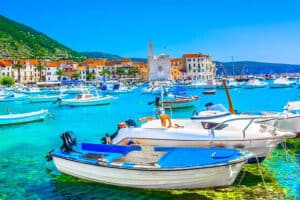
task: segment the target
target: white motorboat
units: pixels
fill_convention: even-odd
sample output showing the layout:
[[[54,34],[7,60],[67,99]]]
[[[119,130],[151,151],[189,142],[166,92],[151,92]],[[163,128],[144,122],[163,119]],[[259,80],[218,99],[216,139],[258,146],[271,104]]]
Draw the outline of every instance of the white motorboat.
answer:
[[[218,113],[207,111],[207,112],[200,114],[198,120],[192,119],[171,119],[166,115],[161,115],[159,119],[147,121],[146,123],[142,124],[140,128],[122,128],[112,136],[112,143],[125,145],[131,143],[143,145],[158,146],[177,146],[200,147],[215,147],[240,148],[248,150],[253,153],[253,158],[249,161],[255,161],[257,157],[261,162],[283,139],[291,137],[295,137],[295,134],[290,132],[278,129],[271,125],[256,123],[254,121],[261,118],[261,116],[238,115],[232,115],[225,111]]]
[[[0,102],[5,102],[18,101],[22,101],[27,99],[27,95],[15,93],[8,93],[8,94],[0,96]]]
[[[246,151],[241,151],[234,149],[206,148],[150,147],[113,145],[109,145],[86,143],[81,143],[79,148],[73,148],[74,140],[66,132],[60,137],[64,140],[62,148],[49,152],[48,160],[53,159],[56,168],[63,173],[80,178],[85,180],[120,186],[139,188],[162,189],[181,189],[204,188],[226,187],[232,184],[240,171],[242,166],[246,161],[250,153]]]
[[[265,82],[261,81],[258,79],[250,79],[243,87],[243,88],[248,89],[263,88],[265,88],[268,84]]]
[[[42,95],[28,96],[28,98],[31,103],[35,103],[50,102],[54,102],[60,98],[61,99],[65,96],[67,95],[63,94],[61,95]]]
[[[90,106],[101,105],[110,104],[112,101],[113,97],[109,95],[103,96],[94,96],[93,94],[89,93],[85,93],[83,94],[77,94],[76,98],[68,99],[60,99],[59,101],[59,105],[64,106],[69,106],[73,107],[82,106]]]
[[[276,79],[273,81],[274,82],[270,84],[270,88],[285,88],[292,87],[294,83],[295,82],[291,81],[287,78],[285,78],[281,77]]]
[[[15,124],[26,123],[31,122],[44,120],[49,113],[48,110],[47,110],[41,109],[43,110],[32,112],[22,113],[14,114],[10,113],[6,115],[0,115],[0,125],[8,125]]]

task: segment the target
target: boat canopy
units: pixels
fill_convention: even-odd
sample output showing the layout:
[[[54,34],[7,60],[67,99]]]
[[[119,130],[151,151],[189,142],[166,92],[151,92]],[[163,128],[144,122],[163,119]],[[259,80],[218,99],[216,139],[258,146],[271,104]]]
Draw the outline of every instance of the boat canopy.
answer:
[[[230,111],[221,104],[211,104],[213,105],[208,105],[207,108],[207,110],[212,111],[228,112]]]

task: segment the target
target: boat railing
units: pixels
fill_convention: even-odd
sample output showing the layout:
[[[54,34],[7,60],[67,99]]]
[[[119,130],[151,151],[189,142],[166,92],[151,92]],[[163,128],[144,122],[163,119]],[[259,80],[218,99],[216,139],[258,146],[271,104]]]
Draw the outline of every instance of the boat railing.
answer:
[[[214,131],[219,128],[225,125],[227,124],[225,123],[236,121],[242,121],[247,120],[250,122],[246,124],[242,131],[243,135],[243,139],[245,139],[246,135],[246,133],[247,129],[251,126],[253,122],[262,122],[256,120],[261,119],[276,120],[272,126],[275,128],[272,130],[272,134],[274,134],[278,124],[277,122],[279,119],[275,117],[267,116],[251,116],[249,117],[236,118],[225,120],[219,123],[215,126],[210,129],[210,130],[212,133],[212,135],[214,135]],[[270,119],[271,118],[273,119]]]

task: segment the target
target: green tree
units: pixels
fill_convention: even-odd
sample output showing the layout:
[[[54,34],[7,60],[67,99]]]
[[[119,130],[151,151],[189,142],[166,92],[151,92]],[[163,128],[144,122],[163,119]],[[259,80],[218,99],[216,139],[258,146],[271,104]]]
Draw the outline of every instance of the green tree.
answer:
[[[95,78],[95,74],[91,72],[88,72],[87,77],[86,75],[87,80],[92,80],[90,79],[94,80]]]
[[[61,81],[62,76],[66,75],[65,74],[62,69],[57,69],[57,72],[56,70],[55,75],[59,76],[58,77],[58,80]]]
[[[133,74],[135,78],[136,76],[136,74],[139,73],[139,68],[135,66],[131,66],[133,67],[130,67],[128,73],[129,71],[129,75],[132,75]]]
[[[39,61],[36,67],[36,68],[39,72],[39,81],[43,81],[44,79],[44,77],[42,77],[42,70],[46,68],[45,67],[43,63]]]
[[[121,75],[125,74],[125,69],[121,67],[118,67],[116,71],[116,74],[120,76],[118,77],[121,77]]]
[[[1,85],[10,86],[14,84],[15,82],[15,80],[10,76],[5,76],[1,78],[0,79],[0,83]]]
[[[18,75],[18,81],[20,84],[21,78],[21,69],[25,68],[25,65],[20,62],[21,61],[17,61],[15,64],[14,63],[12,67],[15,69],[17,69]]]
[[[111,72],[107,69],[106,68],[100,72],[99,73],[100,76],[104,76],[105,79],[107,77],[107,75],[111,75]]]
[[[72,78],[76,79],[76,80],[80,78],[80,74],[76,73],[72,75]]]

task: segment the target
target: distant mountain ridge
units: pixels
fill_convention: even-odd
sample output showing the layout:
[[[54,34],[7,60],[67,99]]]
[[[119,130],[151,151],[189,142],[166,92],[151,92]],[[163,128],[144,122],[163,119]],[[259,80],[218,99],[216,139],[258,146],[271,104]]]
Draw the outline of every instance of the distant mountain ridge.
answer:
[[[84,56],[74,51],[58,42],[54,40],[42,33],[35,30],[34,29],[22,24],[9,19],[5,17],[0,15],[0,58],[27,58],[50,59],[55,60],[60,59],[64,59],[81,60],[85,58]]]
[[[260,74],[272,74],[291,73],[300,73],[300,65],[288,64],[274,63],[270,63],[251,61],[247,61],[227,62],[222,62],[216,61],[217,70],[217,74],[220,75],[224,74],[225,75],[239,75]]]
[[[80,53],[88,58],[97,59],[102,59],[115,60],[119,60],[123,58],[124,57],[120,57],[122,56],[107,53],[99,52],[80,52]]]

